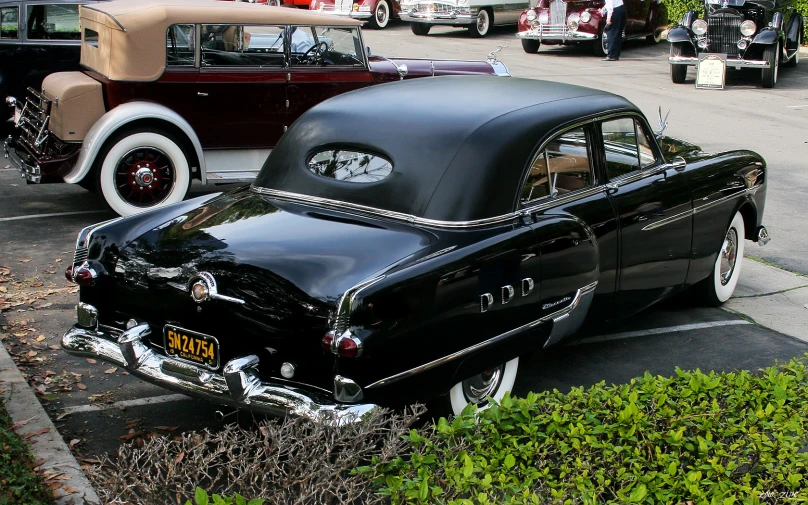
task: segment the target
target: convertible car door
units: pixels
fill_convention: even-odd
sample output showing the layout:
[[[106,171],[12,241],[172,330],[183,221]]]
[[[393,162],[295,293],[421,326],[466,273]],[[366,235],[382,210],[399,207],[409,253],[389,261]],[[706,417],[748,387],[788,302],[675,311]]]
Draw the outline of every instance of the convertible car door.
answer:
[[[655,141],[644,121],[637,116],[629,116],[600,122],[603,157],[610,188],[610,197],[618,216],[620,239],[620,252],[617,306],[615,312],[621,316],[630,314],[645,307],[684,284],[688,272],[693,225],[691,212],[692,202],[687,175],[665,165]]]
[[[537,154],[532,162],[522,190],[521,205],[530,214],[539,248],[542,268],[541,289],[541,300],[536,309],[544,318],[572,305],[579,290],[591,289],[597,281],[592,308],[596,313],[609,307],[616,288],[617,255],[618,249],[616,216],[605,190],[603,178],[595,170],[594,145],[595,131],[591,124],[562,131],[537,149]],[[573,328],[566,332],[554,331],[547,345],[555,343],[578,328]],[[581,306],[576,315],[587,315],[589,307]]]

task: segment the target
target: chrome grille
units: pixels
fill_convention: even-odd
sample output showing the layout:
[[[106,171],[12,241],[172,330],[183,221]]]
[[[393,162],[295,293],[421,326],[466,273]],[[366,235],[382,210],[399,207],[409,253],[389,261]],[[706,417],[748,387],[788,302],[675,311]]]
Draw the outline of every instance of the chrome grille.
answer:
[[[715,53],[725,53],[729,55],[738,55],[737,41],[741,38],[739,28],[743,18],[737,11],[730,9],[722,9],[709,14],[707,18],[708,26],[707,37],[709,51]]]
[[[550,3],[550,10],[549,25],[566,25],[566,17],[567,12],[566,3],[562,0],[555,0]]]
[[[419,3],[415,5],[418,12],[430,13],[443,14],[448,14],[458,9],[455,6],[447,4],[439,3]]]
[[[27,97],[22,109],[21,116],[17,125],[21,130],[20,140],[28,146],[35,154],[42,154],[42,147],[48,136],[47,126],[48,126],[51,102],[42,95],[32,88],[28,88],[29,96]]]
[[[349,12],[352,10],[353,0],[335,0],[334,5],[334,11],[340,11]]]

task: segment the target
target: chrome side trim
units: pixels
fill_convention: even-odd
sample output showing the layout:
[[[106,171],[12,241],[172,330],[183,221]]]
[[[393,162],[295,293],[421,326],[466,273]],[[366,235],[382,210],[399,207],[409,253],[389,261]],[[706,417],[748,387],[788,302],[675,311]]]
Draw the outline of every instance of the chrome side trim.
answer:
[[[249,189],[256,193],[295,202],[317,205],[332,209],[345,211],[345,210],[402,221],[423,226],[441,228],[465,228],[492,225],[501,223],[516,219],[520,213],[516,212],[490,218],[468,221],[445,221],[422,218],[413,215],[326,198],[300,194],[267,188],[253,186]]]
[[[349,329],[349,320],[355,298],[360,291],[369,286],[385,278],[385,276],[381,275],[356,285],[348,289],[340,298],[337,303],[337,311],[332,325],[332,329],[335,333],[335,337],[332,343],[332,352],[336,353],[337,340],[342,337],[345,332]]]
[[[372,383],[366,389],[388,385],[413,375],[420,373],[464,356],[489,346],[517,334],[533,328],[543,323],[551,321],[559,321],[568,317],[580,304],[582,297],[591,297],[597,285],[596,281],[577,290],[570,304],[550,314],[469,347],[448,355]],[[587,309],[590,304],[586,304]]]
[[[105,113],[91,128],[83,141],[77,163],[64,178],[65,182],[76,183],[82,180],[89,172],[105,141],[113,134],[131,122],[143,119],[155,119],[170,123],[179,128],[190,140],[198,159],[203,184],[207,183],[205,160],[200,141],[189,123],[177,113],[166,107],[155,103],[135,101],[122,104]]]
[[[762,183],[751,187],[728,195],[692,209],[658,221],[645,226],[641,231],[648,231],[694,215],[704,211],[711,207],[732,199],[748,194],[755,194],[762,185]]]
[[[61,342],[63,349],[71,355],[96,358],[126,369],[130,374],[162,387],[204,400],[272,415],[289,415],[306,418],[320,423],[334,425],[356,422],[379,408],[373,404],[361,404],[347,405],[336,402],[319,388],[287,384],[279,380],[264,382],[257,376],[258,357],[251,355],[233,359],[226,363],[222,374],[180,362],[156,353],[140,340],[148,328],[144,323],[126,331],[115,340],[115,334],[74,326],[63,335]]]

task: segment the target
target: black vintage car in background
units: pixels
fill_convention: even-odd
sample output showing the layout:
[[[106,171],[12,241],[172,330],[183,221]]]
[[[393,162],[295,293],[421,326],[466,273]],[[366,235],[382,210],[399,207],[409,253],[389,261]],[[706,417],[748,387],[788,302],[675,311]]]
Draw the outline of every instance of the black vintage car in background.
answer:
[[[681,84],[686,80],[687,67],[697,64],[700,56],[709,53],[725,55],[728,67],[761,69],[762,86],[768,88],[775,87],[778,78],[780,65],[795,66],[799,63],[799,52],[804,26],[804,18],[796,8],[796,0],[705,0],[703,12],[691,11],[686,13],[679,25],[669,30],[668,39],[671,44],[669,61],[672,82]]]
[[[520,356],[558,344],[573,336],[585,321],[617,321],[686,288],[696,289],[706,302],[718,306],[731,296],[740,275],[745,239],[765,243],[768,238],[762,222],[766,189],[766,166],[761,156],[746,150],[709,154],[690,144],[653,134],[642,112],[622,97],[588,88],[543,81],[454,76],[379,85],[329,99],[302,115],[282,138],[251,187],[203,197],[86,228],[78,236],[75,261],[65,274],[81,286],[78,322],[63,335],[62,346],[68,353],[106,360],[163,387],[223,404],[269,413],[319,417],[325,412],[360,415],[377,406],[427,400],[456,414],[470,402],[485,406],[488,396],[499,398],[513,385]],[[480,95],[489,99],[468,107]]]
[[[2,121],[6,123],[14,112],[13,103],[6,103],[6,96],[25,97],[28,86],[39,91],[43,78],[53,72],[73,70],[79,70],[80,42],[81,36],[79,27],[78,4],[93,3],[97,0],[33,0],[27,1],[1,0],[0,5],[0,98],[4,101],[2,106]],[[11,124],[0,124],[3,134],[8,134],[11,129]]]

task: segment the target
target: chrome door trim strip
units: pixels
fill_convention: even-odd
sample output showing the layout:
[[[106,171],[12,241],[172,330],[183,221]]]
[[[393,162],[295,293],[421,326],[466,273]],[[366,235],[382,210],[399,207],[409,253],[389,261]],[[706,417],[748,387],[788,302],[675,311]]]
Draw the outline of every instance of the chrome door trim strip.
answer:
[[[644,231],[649,231],[666,225],[671,223],[688,217],[692,217],[694,213],[692,208],[688,210],[683,212],[663,219],[647,225],[641,229]]]
[[[465,221],[446,221],[423,218],[409,214],[326,198],[300,194],[268,188],[257,187],[253,185],[250,190],[256,193],[295,202],[310,204],[343,211],[350,211],[407,222],[413,224],[439,228],[464,228],[477,227],[498,224],[513,220],[519,217],[520,213],[516,212],[484,219]]]
[[[756,193],[763,184],[759,184],[752,187],[744,189],[694,208],[690,210],[669,217],[645,226],[641,231],[648,231],[694,215],[700,212],[702,212],[713,206],[743,195]]]
[[[391,376],[377,381],[367,386],[368,389],[391,384],[415,374],[422,372],[456,359],[462,357],[512,336],[535,327],[542,323],[564,317],[570,314],[578,305],[583,295],[587,294],[595,289],[597,285],[596,281],[577,290],[570,304],[555,312],[541,318],[518,327],[479,343],[456,352]]]

